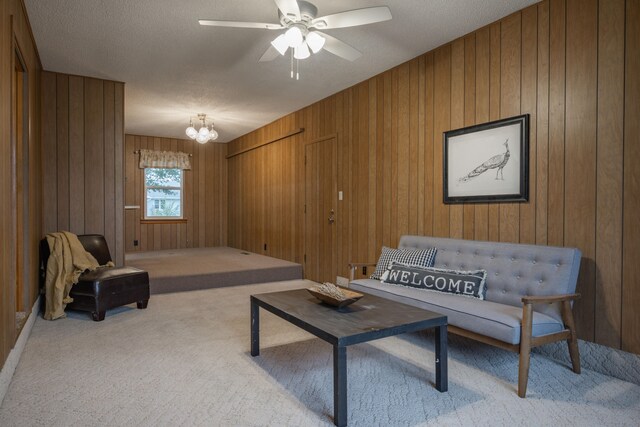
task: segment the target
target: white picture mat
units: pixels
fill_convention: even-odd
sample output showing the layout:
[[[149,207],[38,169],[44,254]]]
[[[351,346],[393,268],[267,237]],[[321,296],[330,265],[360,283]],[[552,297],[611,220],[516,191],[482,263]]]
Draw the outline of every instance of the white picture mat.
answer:
[[[449,137],[448,142],[447,160],[448,164],[448,197],[461,197],[495,195],[511,195],[520,193],[521,133],[521,123],[515,124]],[[510,157],[500,174],[497,168],[489,169],[482,173],[465,181],[460,180],[488,160],[495,156],[504,154],[506,150],[504,143],[508,139]],[[496,179],[497,172],[500,179]]]

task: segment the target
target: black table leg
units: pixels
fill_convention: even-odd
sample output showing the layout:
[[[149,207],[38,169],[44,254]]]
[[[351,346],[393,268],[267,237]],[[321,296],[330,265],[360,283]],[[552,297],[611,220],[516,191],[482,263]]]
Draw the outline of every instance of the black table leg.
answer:
[[[435,340],[436,374],[436,389],[441,392],[446,392],[448,389],[448,368],[447,363],[448,359],[447,338],[447,325],[436,327]]]
[[[346,347],[334,346],[333,348],[334,354],[333,358],[334,364],[334,425],[341,427],[347,425],[347,367],[346,363],[347,359]]]
[[[251,356],[258,356],[260,351],[259,346],[259,307],[257,303],[251,297]]]

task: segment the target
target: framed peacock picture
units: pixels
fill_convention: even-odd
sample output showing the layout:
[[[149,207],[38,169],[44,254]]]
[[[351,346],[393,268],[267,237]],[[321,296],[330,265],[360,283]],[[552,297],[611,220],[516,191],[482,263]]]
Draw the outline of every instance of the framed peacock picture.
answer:
[[[461,203],[527,202],[529,195],[529,115],[525,114],[500,120],[444,132],[443,143],[443,186],[444,204]]]

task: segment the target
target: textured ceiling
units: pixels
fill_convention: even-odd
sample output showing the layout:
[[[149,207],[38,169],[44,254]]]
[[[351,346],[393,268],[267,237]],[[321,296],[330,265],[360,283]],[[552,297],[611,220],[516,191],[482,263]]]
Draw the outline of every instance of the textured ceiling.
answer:
[[[267,63],[258,63],[259,59],[278,32],[268,30],[203,27],[198,24],[198,18],[279,23],[274,0],[189,0],[25,0],[44,70],[102,78],[125,82],[125,129],[126,133],[182,138],[189,117],[201,112],[206,113],[214,120],[222,142],[226,142],[283,116],[395,66],[535,2],[531,0],[313,0],[320,16],[357,8],[388,5],[394,18],[390,21],[352,28],[325,31],[362,51],[364,55],[352,63],[324,51],[300,62],[300,81],[289,79],[289,55]]]

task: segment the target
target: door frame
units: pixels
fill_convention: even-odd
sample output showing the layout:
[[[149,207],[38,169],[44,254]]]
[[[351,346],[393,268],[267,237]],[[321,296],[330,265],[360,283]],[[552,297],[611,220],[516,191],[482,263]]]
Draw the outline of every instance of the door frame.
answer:
[[[11,70],[12,74],[11,87],[11,197],[12,201],[11,218],[12,228],[11,251],[13,262],[11,277],[13,284],[13,306],[17,312],[28,312],[30,307],[30,288],[31,246],[29,229],[30,219],[29,215],[30,207],[30,124],[29,120],[30,100],[29,84],[30,74],[24,55],[14,32],[13,16],[11,22],[12,47],[11,54]],[[17,78],[19,72],[21,74],[20,85]]]

